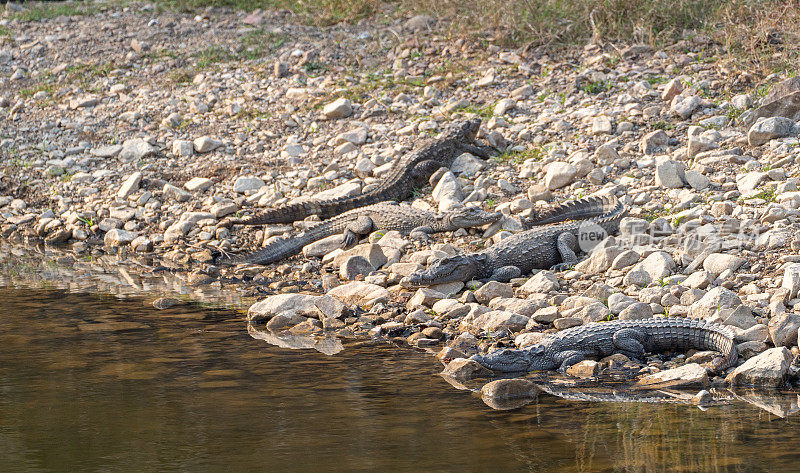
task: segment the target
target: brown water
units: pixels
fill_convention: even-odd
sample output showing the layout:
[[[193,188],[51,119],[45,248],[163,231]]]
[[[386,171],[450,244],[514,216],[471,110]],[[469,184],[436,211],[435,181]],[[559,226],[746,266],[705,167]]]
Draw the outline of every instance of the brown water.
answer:
[[[0,288],[0,472],[49,471],[460,471],[797,471],[800,467],[800,416],[790,415],[798,407],[795,393],[761,400],[763,405],[787,417],[782,418],[741,400],[704,411],[692,406],[635,402],[575,402],[542,393],[536,401],[515,410],[492,410],[471,392],[456,390],[437,375],[442,367],[429,355],[383,343],[344,343],[344,350],[332,357],[313,350],[286,350],[249,336],[240,313],[189,306],[156,312],[141,300],[63,291],[58,289]]]

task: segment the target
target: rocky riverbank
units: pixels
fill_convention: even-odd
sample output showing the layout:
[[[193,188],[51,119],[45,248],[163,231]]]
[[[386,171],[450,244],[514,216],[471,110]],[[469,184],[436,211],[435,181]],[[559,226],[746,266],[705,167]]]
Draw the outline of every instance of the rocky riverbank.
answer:
[[[454,39],[443,34],[448,19],[392,17],[324,28],[296,25],[288,13],[209,9],[186,15],[144,4],[121,7],[93,3],[91,14],[29,20],[10,10],[0,22],[0,231],[5,240],[24,246],[39,243],[64,247],[78,259],[112,255],[151,267],[173,267],[193,285],[225,284],[248,295],[271,295],[250,308],[251,321],[274,331],[311,335],[327,332],[347,337],[392,337],[438,354],[456,379],[488,374],[461,358],[500,347],[526,347],[553,331],[601,320],[688,316],[724,323],[734,329],[743,365],[728,375],[729,383],[780,385],[797,380],[800,271],[797,234],[800,198],[797,186],[800,81],[783,71],[763,77],[733,61],[700,37],[663,48],[591,44],[577,51],[556,54],[508,49],[474,39]],[[377,233],[345,252],[324,241],[306,249],[304,256],[267,267],[221,268],[213,264],[216,253],[249,250],[303,228],[310,222],[260,228],[228,228],[222,221],[313,196],[355,195],[377,185],[395,159],[454,122],[477,116],[484,120],[479,137],[504,152],[487,161],[465,154],[430,188],[417,189],[411,206],[441,210],[476,205],[503,212],[505,218],[488,228],[437,235],[429,246],[392,233]],[[520,217],[566,199],[604,194],[616,196],[631,209],[618,237],[609,238],[573,270],[543,271],[507,283],[470,281],[411,291],[399,285],[400,278],[440,257],[486,246],[521,229]],[[571,375],[585,377],[621,373],[651,386],[705,387],[724,384],[724,378],[706,375],[709,354],[701,351],[636,363],[621,355],[575,366]]]

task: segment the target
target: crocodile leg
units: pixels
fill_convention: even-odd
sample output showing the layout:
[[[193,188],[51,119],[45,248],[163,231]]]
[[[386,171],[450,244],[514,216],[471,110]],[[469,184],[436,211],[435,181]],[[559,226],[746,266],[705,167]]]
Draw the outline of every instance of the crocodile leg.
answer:
[[[577,237],[571,232],[564,232],[558,235],[556,243],[556,247],[562,259],[562,263],[554,265],[551,269],[556,271],[560,271],[570,267],[577,263],[578,259],[575,251],[578,247]]]
[[[373,230],[374,224],[371,218],[365,215],[361,215],[354,221],[349,223],[345,229],[342,247],[345,248],[349,248],[357,243],[360,235],[364,235],[368,234]]]
[[[642,361],[644,358],[645,351],[643,345],[646,335],[644,332],[629,328],[627,329],[622,329],[615,332],[612,339],[614,346],[623,354],[632,359]]]
[[[491,281],[507,282],[522,275],[521,269],[513,265],[509,265],[494,270],[492,275],[487,279]]]
[[[567,368],[584,360],[586,355],[578,351],[572,350],[568,350],[557,353],[554,357],[555,363],[559,366],[558,370],[563,373]]]
[[[485,159],[490,159],[490,147],[486,146],[482,146],[465,143],[459,145],[460,149],[473,155]]]
[[[430,226],[422,226],[415,228],[409,233],[409,237],[415,240],[423,242],[427,242],[431,241],[430,234],[435,233],[434,229]]]
[[[419,181],[423,181],[427,180],[438,170],[443,167],[441,163],[437,161],[433,160],[425,160],[421,161],[414,166],[411,171],[411,175],[415,180]]]

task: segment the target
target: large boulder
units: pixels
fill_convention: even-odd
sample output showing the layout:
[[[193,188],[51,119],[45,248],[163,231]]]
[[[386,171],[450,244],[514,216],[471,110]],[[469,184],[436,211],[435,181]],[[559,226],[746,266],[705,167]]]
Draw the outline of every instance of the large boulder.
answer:
[[[789,350],[784,347],[778,347],[769,349],[760,354],[749,359],[743,364],[737,368],[726,377],[726,382],[733,385],[748,385],[774,387],[779,387],[783,382],[792,360],[792,356]]]
[[[320,319],[329,318],[340,318],[346,315],[348,309],[340,301],[328,295],[321,296],[305,294],[278,294],[267,298],[252,305],[248,311],[248,319],[254,321],[273,317],[280,314],[289,318],[300,317]]]
[[[329,290],[327,294],[337,299],[345,304],[369,307],[379,302],[385,302],[391,299],[391,293],[386,289],[377,285],[359,281],[355,281],[350,283],[340,285]]]

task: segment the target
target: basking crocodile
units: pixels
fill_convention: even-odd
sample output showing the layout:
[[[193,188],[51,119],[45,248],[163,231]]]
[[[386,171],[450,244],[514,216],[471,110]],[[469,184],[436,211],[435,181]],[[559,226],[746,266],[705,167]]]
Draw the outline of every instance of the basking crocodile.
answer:
[[[472,119],[459,124],[448,131],[440,138],[426,140],[421,147],[397,160],[376,189],[359,195],[320,201],[309,201],[282,206],[243,220],[232,219],[228,222],[232,224],[251,225],[289,223],[303,219],[311,215],[318,215],[323,221],[349,210],[384,201],[401,201],[411,196],[415,187],[423,186],[437,170],[443,167],[449,167],[458,156],[465,152],[484,158],[489,157],[485,149],[475,144],[475,139],[481,123],[481,119]]]
[[[416,239],[428,239],[430,233],[449,231],[485,225],[496,222],[502,215],[498,212],[487,212],[478,208],[468,208],[441,213],[422,210],[392,202],[384,202],[351,210],[315,226],[294,238],[278,240],[255,252],[220,261],[221,264],[236,264],[240,263],[267,264],[298,254],[304,246],[329,236],[344,233],[343,248],[357,243],[360,235],[366,235],[377,230],[397,230]]]
[[[540,343],[524,349],[503,349],[484,355],[475,355],[470,358],[493,371],[508,372],[533,371],[558,369],[562,370],[589,357],[601,357],[621,353],[633,359],[643,359],[645,352],[656,352],[693,349],[718,351],[723,355],[713,362],[714,371],[719,372],[735,364],[738,358],[733,332],[724,326],[689,318],[669,318],[661,317],[644,320],[621,320],[591,323],[564,330],[547,336]]]
[[[614,197],[589,197],[557,206],[550,211],[524,222],[526,227],[541,225],[569,220],[574,221],[555,226],[531,229],[508,237],[480,252],[444,258],[433,263],[429,268],[413,273],[400,282],[406,286],[425,286],[457,281],[467,281],[472,279],[506,281],[528,273],[534,269],[563,269],[577,262],[576,252],[598,243],[608,235],[618,231],[620,221],[627,213],[627,208]]]

